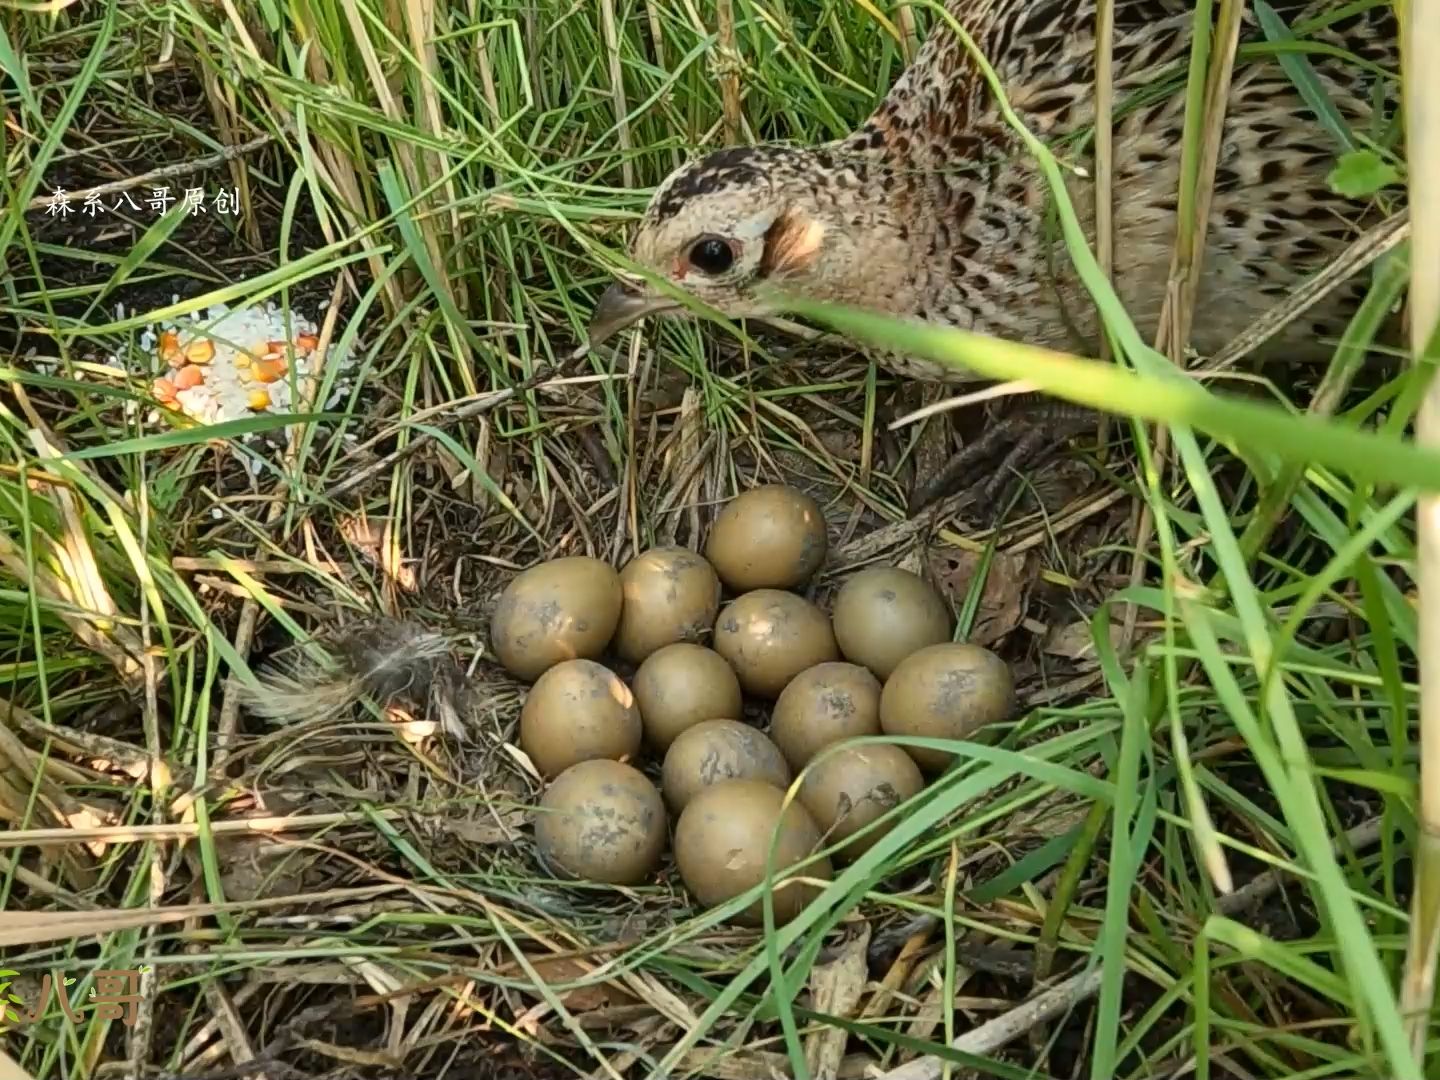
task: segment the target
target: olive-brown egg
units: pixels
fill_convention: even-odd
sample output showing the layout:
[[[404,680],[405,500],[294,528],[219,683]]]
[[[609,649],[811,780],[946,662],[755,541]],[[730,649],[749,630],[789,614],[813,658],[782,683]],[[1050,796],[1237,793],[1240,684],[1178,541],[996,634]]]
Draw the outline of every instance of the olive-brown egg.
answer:
[[[772,484],[749,489],[732,500],[713,521],[704,552],[726,586],[736,593],[765,588],[792,589],[809,580],[824,560],[829,543],[822,508],[814,498],[790,485]]]
[[[764,782],[783,790],[790,784],[792,776],[785,759],[773,742],[757,729],[738,721],[721,719],[703,721],[680,733],[666,753],[662,767],[661,786],[665,801],[673,813],[680,813],[701,789],[729,779],[748,779]]]
[[[635,673],[633,687],[647,741],[659,751],[667,750],[679,734],[705,720],[739,718],[742,714],[742,691],[734,670],[717,652],[696,644],[681,642],[664,646],[648,656]]]
[[[577,555],[539,564],[517,575],[504,590],[490,619],[491,645],[499,662],[515,677],[531,682],[547,669],[564,660],[599,657],[610,642],[620,619],[623,600],[619,576],[611,566],[597,559]]]
[[[1008,717],[1016,703],[1013,675],[1002,659],[990,650],[972,644],[948,643],[925,647],[902,661],[884,684],[880,704],[881,729],[889,735],[964,740],[985,725]],[[903,748],[925,770],[940,771],[948,765],[953,755],[936,749],[907,746]]]
[[[642,740],[642,722],[632,692],[616,674],[597,662],[586,659],[564,661],[544,672],[530,689],[519,717],[519,744],[543,777],[553,777],[579,762],[594,759],[620,759],[637,755]]]
[[[577,763],[556,777],[542,796],[534,819],[537,846],[546,865],[578,880],[621,885],[639,884],[656,868],[663,853],[668,825],[663,802],[654,785],[634,767],[615,761],[599,759]]]
[[[699,642],[711,631],[719,606],[722,587],[714,568],[699,554],[681,547],[662,547],[641,553],[627,563],[619,573],[624,604],[612,646],[619,657],[637,664],[662,647],[678,642]]]
[[[925,781],[915,762],[901,748],[881,742],[836,748],[811,763],[802,780],[798,796],[822,832],[825,848],[840,844],[922,790]],[[838,863],[850,863],[868,850],[898,823],[898,817],[852,840],[832,855]]]
[[[829,858],[818,858],[790,874],[785,872],[813,854],[820,841],[820,832],[808,811],[796,800],[786,805],[783,791],[756,780],[730,780],[706,788],[692,799],[676,824],[673,846],[678,871],[687,888],[700,904],[708,909],[727,902],[766,881],[767,860],[774,845],[769,877],[776,926],[793,919],[818,893],[818,887],[792,878],[799,877],[828,881],[834,873]],[[730,918],[741,926],[763,925],[763,896]]]
[[[870,671],[860,665],[839,661],[819,664],[800,673],[781,691],[773,709],[769,734],[794,770],[799,771],[825,746],[850,738],[880,734],[879,707],[881,684]]]
[[[735,669],[743,690],[758,697],[774,700],[797,674],[817,664],[840,659],[830,620],[816,605],[793,593],[772,589],[760,589],[741,595],[721,610],[716,625],[714,648]]]
[[[868,668],[883,682],[906,656],[928,646],[950,641],[953,625],[951,611],[939,593],[919,575],[894,567],[871,567],[851,576],[836,594],[832,604],[834,630],[840,650],[847,659]]]

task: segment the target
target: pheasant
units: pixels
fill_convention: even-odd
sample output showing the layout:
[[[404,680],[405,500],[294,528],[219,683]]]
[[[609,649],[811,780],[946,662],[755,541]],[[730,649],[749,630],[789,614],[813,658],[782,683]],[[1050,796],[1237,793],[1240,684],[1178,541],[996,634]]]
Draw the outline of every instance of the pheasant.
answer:
[[[1051,195],[1043,175],[1009,124],[965,43],[939,18],[925,44],[873,114],[849,136],[813,146],[773,144],[726,147],[679,167],[656,188],[629,247],[631,259],[730,319],[780,314],[768,297],[776,290],[1089,355],[1099,346],[1097,314],[1046,214]],[[1238,59],[1229,96],[1190,345],[1204,355],[1232,341],[1378,220],[1376,207],[1338,195],[1326,181],[1343,147],[1312,111],[1272,52]],[[1114,0],[1113,263],[1116,291],[1141,333],[1154,340],[1164,298],[1177,221],[1185,78],[1194,19],[1192,0]],[[1087,135],[1094,121],[1095,0],[947,0],[946,8],[992,65],[1016,115],[1068,165],[1068,192],[1088,236],[1094,237],[1093,167]],[[1325,5],[1274,0],[1272,8],[1320,48],[1303,54],[1319,85],[1351,130],[1374,138],[1391,118],[1396,99],[1397,27],[1389,3],[1314,17]],[[1364,282],[1354,278],[1332,291],[1252,354],[1296,361],[1327,359],[1364,291]],[[688,310],[641,279],[619,274],[594,308],[588,334],[591,349],[642,317],[683,315]],[[908,355],[879,355],[877,361],[896,376],[943,383],[974,382],[976,376]],[[1058,431],[1022,435],[1003,465],[1012,466]],[[1013,432],[983,438],[962,453],[994,452]],[[1247,11],[1241,42],[1264,42],[1259,23]],[[932,485],[910,509],[939,497]]]

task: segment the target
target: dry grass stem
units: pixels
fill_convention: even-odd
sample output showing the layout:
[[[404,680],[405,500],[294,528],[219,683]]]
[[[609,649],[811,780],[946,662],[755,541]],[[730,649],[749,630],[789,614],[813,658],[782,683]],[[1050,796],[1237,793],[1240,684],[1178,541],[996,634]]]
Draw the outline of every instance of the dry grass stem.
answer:
[[[1416,507],[1417,578],[1420,658],[1420,709],[1419,826],[1415,886],[1405,964],[1400,991],[1400,1006],[1410,1034],[1418,1068],[1424,1068],[1440,951],[1440,495],[1421,494]],[[1405,21],[1402,37],[1411,222],[1411,272],[1408,302],[1411,356],[1415,365],[1435,363],[1434,345],[1440,326],[1440,5],[1433,0],[1412,0],[1402,7]],[[1415,420],[1416,439],[1423,444],[1440,447],[1440,385],[1433,376]]]

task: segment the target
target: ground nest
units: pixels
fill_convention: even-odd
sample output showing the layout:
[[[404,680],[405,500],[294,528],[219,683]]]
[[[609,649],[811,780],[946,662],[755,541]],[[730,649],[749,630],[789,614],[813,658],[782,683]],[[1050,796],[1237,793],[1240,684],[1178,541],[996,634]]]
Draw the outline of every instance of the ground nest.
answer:
[[[699,545],[736,476],[779,475],[813,493],[825,508],[833,556],[807,594],[824,605],[846,571],[875,560],[905,564],[932,579],[955,609],[974,603],[970,637],[1007,655],[1025,702],[1069,702],[1097,677],[1076,625],[1084,610],[1076,589],[1085,551],[1116,525],[1119,508],[1092,502],[1065,534],[1076,547],[1074,579],[1041,576],[1044,527],[1036,511],[994,551],[962,519],[896,520],[847,484],[859,447],[826,407],[792,402],[826,456],[727,440],[703,429],[686,400],[646,402],[667,390],[659,377],[638,391],[626,485],[589,442],[601,404],[592,389],[536,389],[554,424],[547,443],[550,491],[541,493],[523,457],[491,456],[491,475],[514,510],[455,475],[428,445],[400,444],[384,386],[371,393],[373,412],[334,427],[325,438],[343,440],[345,471],[306,481],[339,494],[278,518],[270,509],[291,490],[272,468],[255,469],[224,446],[184,448],[169,460],[206,479],[175,502],[167,539],[212,624],[260,665],[316,642],[338,649],[378,610],[414,621],[451,638],[444,678],[461,680],[474,703],[459,739],[438,729],[419,694],[414,708],[271,726],[229,706],[219,685],[208,714],[215,724],[209,781],[177,769],[167,800],[142,795],[157,820],[192,821],[195,795],[207,796],[212,842],[196,843],[193,823],[179,832],[190,841],[164,851],[157,902],[175,906],[223,898],[233,909],[223,951],[276,956],[156,997],[149,1038],[159,1075],[238,1076],[225,1057],[275,1076],[562,1076],[557,1057],[583,1067],[599,1052],[618,1069],[657,1058],[705,1008],[705,998],[648,970],[616,968],[629,954],[658,947],[679,967],[718,986],[762,947],[758,935],[723,927],[686,931],[694,914],[669,865],[651,886],[622,890],[570,885],[548,875],[533,854],[529,812],[540,786],[510,751],[525,690],[485,655],[484,636],[495,597],[517,570],[541,558],[585,552],[618,563],[651,541]],[[865,995],[870,1011],[913,1010],[912,1033],[934,1031],[925,1002],[940,940],[884,904],[832,935],[821,961],[831,983],[858,964],[889,990]],[[145,701],[136,696],[73,705],[55,729],[27,713],[19,728],[33,736],[61,732],[59,770],[80,768],[104,789],[115,776],[145,774]],[[955,869],[977,887],[1075,827],[1074,810],[1054,800],[1006,817],[994,848],[970,855]],[[1034,975],[1026,953],[1003,945],[972,943],[977,1009],[1020,998]],[[146,856],[132,848],[102,845],[92,854],[113,866],[105,875],[92,863],[61,876],[85,903],[116,904],[105,882]],[[783,1051],[764,1024],[746,1036],[747,1052],[703,1065],[710,1075],[768,1075]],[[258,614],[220,570],[222,556],[243,561],[287,619]],[[178,1056],[164,1037],[191,1007],[222,1006],[233,1023],[197,1029]],[[933,903],[938,865],[914,865],[886,886]],[[402,470],[412,491],[403,522],[385,514],[384,490]],[[65,394],[33,392],[36,413],[64,432]],[[111,822],[128,800],[119,792],[79,802]],[[209,970],[183,961],[188,933],[157,947],[176,958],[171,974]],[[46,909],[56,898],[22,886],[16,896],[24,909]],[[871,1057],[853,1050],[841,1059],[841,1075],[858,1075]],[[798,1001],[822,1013],[829,1010],[823,981]],[[126,1032],[114,1030],[101,1060],[126,1054]],[[177,705],[170,685],[156,687],[160,716]],[[128,478],[102,461],[95,474],[119,486]],[[144,293],[115,298],[130,310],[145,310]],[[269,462],[283,458],[283,443],[262,448]],[[25,863],[48,875],[45,855]],[[512,398],[486,416],[522,407]],[[79,966],[90,949],[63,954]]]
[[[689,411],[639,409],[629,462],[634,505],[586,448],[586,426],[599,407],[582,392],[538,392],[559,418],[547,449],[555,481],[543,496],[520,464],[493,473],[518,514],[460,485],[427,448],[401,452],[383,406],[350,427],[349,477],[383,465],[334,500],[277,520],[266,509],[286,492],[274,476],[234,466],[224,449],[193,451],[210,482],[178,505],[172,539],[213,622],[230,640],[249,643],[253,665],[280,658],[310,642],[338,649],[378,610],[446,634],[454,647],[429,689],[458,678],[476,704],[457,739],[438,728],[419,693],[410,709],[269,726],[217,699],[210,710],[218,731],[208,784],[191,774],[172,777],[180,801],[154,805],[158,820],[183,820],[196,792],[207,795],[212,842],[165,850],[158,902],[173,906],[221,898],[234,906],[224,935],[203,965],[184,962],[200,928],[148,946],[175,958],[164,977],[206,972],[199,989],[158,995],[150,1038],[160,1076],[241,1076],[225,1057],[272,1076],[561,1076],[605,1058],[618,1073],[653,1065],[705,1011],[708,997],[764,949],[761,935],[727,928],[687,929],[696,916],[668,864],[649,886],[614,890],[557,881],[536,860],[528,814],[540,786],[511,752],[524,689],[486,656],[485,633],[496,595],[517,570],[541,558],[583,553],[620,563],[651,541],[699,545],[736,472],[765,475],[752,446],[711,439],[693,466],[676,468]],[[813,493],[825,508],[833,557],[807,594],[824,605],[847,570],[877,559],[909,566],[931,578],[956,610],[972,605],[971,639],[1000,651],[1013,666],[1024,703],[1062,707],[1082,699],[1100,681],[1084,618],[1102,591],[1103,541],[1123,520],[1124,505],[1080,491],[1046,510],[1075,520],[1047,527],[1037,513],[994,539],[959,518],[889,521],[833,475],[846,449],[839,437],[826,442],[828,472],[807,456],[766,447],[770,468]],[[827,940],[797,1004],[809,1016],[907,1016],[904,1031],[919,1039],[938,1033],[936,969],[944,937],[902,905],[940,902],[947,874],[958,876],[956,908],[972,926],[958,954],[969,971],[965,1009],[977,1020],[1027,996],[1036,977],[1033,953],[1014,939],[1035,929],[986,899],[1018,864],[1040,860],[1036,888],[1049,889],[1085,809],[1056,794],[1007,808],[1005,786],[967,812],[996,815],[973,852],[916,862],[885,882],[882,891],[903,901],[862,904]],[[67,761],[100,780],[145,763],[144,702],[135,698],[74,709],[63,726]],[[689,1050],[678,1067],[716,1076],[768,1076],[787,1067],[771,1020],[741,1030],[724,1023],[713,1034],[742,1037],[742,1053]],[[247,601],[222,579],[211,551],[245,560],[302,635],[264,615],[247,635]],[[816,1030],[809,1045],[856,1078],[879,1061],[861,1031],[853,1040]],[[412,494],[403,523],[369,511],[398,468],[407,472]],[[177,1058],[162,1034],[205,1005],[233,1019],[196,1031]],[[1083,1059],[1084,1010],[1052,1034],[1051,1064]],[[1081,882],[1079,903],[1104,893],[1103,865]],[[133,867],[143,854],[121,846],[94,855]],[[794,405],[824,440],[828,412]],[[90,868],[89,902],[116,903]],[[657,949],[662,966],[626,967],[626,958]],[[288,558],[324,567],[327,575],[289,573]],[[227,974],[211,967],[227,953],[248,957]],[[22,905],[44,907],[54,899],[22,887]],[[126,1053],[124,1032],[113,1032],[107,1057]],[[1055,541],[1063,542],[1065,575],[1056,572]],[[175,702],[161,685],[160,714]]]

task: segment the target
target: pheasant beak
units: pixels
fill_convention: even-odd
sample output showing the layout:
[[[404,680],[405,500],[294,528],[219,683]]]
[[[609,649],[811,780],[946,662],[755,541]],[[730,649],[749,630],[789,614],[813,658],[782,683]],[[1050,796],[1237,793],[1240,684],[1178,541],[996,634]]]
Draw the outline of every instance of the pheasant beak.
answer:
[[[588,327],[588,344],[592,349],[645,316],[674,309],[679,306],[665,296],[648,290],[642,285],[618,279],[603,292],[592,313]]]

